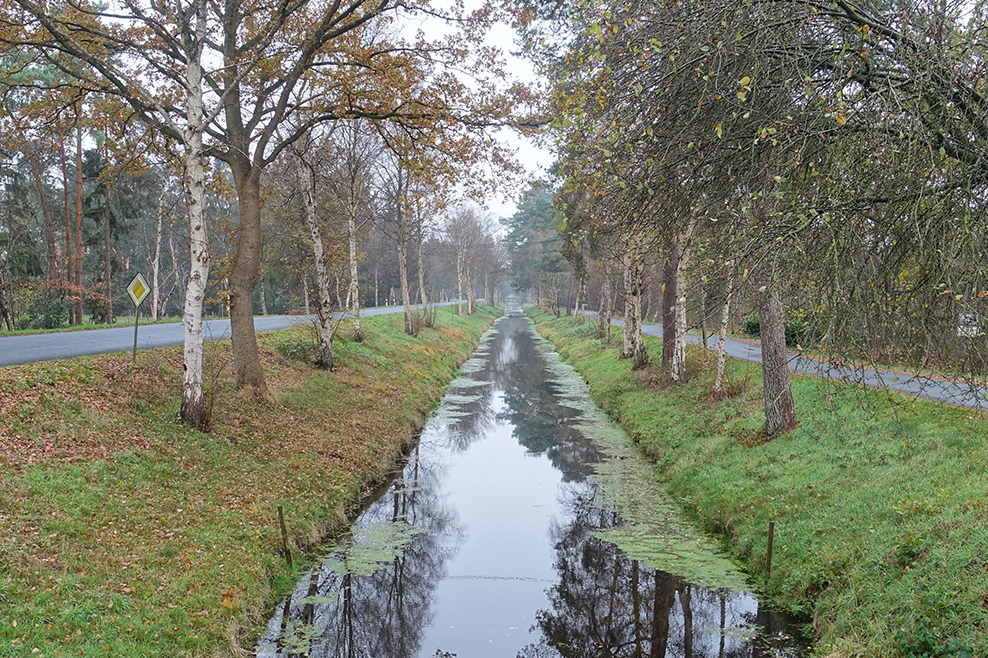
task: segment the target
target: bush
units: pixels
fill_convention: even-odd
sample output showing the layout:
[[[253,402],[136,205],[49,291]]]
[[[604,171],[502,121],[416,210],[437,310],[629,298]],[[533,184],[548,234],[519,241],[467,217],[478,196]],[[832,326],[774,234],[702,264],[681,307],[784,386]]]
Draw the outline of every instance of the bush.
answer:
[[[799,319],[795,319],[785,324],[785,340],[787,346],[792,347],[798,344],[803,344],[808,333],[808,328],[805,322]],[[742,326],[742,332],[746,335],[753,337],[760,337],[760,322],[757,316],[749,316],[744,319]]]
[[[37,294],[31,301],[26,313],[30,328],[39,329],[53,329],[62,327],[67,325],[69,320],[69,303],[60,299]]]
[[[899,631],[897,638],[900,652],[905,658],[972,658],[973,652],[970,646],[955,640],[946,640],[941,637],[941,632],[932,626],[931,620],[924,616],[918,616],[915,627],[911,633],[907,633],[904,629]]]
[[[785,325],[785,337],[786,345],[790,347],[803,343],[807,334],[807,326],[804,321],[797,319],[791,321]]]
[[[314,363],[319,355],[319,342],[312,334],[300,331],[293,332],[277,335],[274,340],[276,350],[283,356],[289,359],[310,364]]]

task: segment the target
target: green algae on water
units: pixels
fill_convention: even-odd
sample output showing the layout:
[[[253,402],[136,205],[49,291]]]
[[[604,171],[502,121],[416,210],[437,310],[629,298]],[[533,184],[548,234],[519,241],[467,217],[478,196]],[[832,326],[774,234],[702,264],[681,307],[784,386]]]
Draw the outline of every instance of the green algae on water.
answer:
[[[393,560],[401,555],[406,547],[416,535],[423,533],[424,529],[409,524],[402,520],[394,522],[378,522],[355,528],[352,538],[338,555],[324,563],[328,568],[338,575],[352,574],[358,576],[368,576],[387,566]]]
[[[595,506],[616,511],[623,521],[618,527],[594,532],[598,538],[614,544],[633,559],[641,560],[646,566],[679,576],[691,582],[712,589],[724,588],[737,592],[750,590],[741,571],[726,557],[719,553],[712,541],[685,521],[666,496],[655,467],[642,457],[627,435],[607,418],[593,401],[586,383],[573,368],[562,362],[558,354],[532,330],[543,347],[546,366],[558,391],[559,403],[580,412],[573,425],[603,451],[607,458],[595,467],[596,473],[592,479],[597,488]]]

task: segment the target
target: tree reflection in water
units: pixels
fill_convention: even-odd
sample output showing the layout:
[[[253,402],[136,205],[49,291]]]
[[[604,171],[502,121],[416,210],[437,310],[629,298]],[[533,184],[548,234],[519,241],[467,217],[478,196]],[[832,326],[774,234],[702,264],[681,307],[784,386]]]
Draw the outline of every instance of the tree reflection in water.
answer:
[[[592,534],[620,523],[616,512],[595,507],[595,490],[589,476],[603,454],[579,429],[580,410],[560,404],[561,386],[545,367],[541,346],[523,317],[500,320],[454,383],[398,480],[360,516],[348,541],[298,585],[292,597],[271,620],[257,648],[258,656],[292,656],[376,658],[516,656],[526,658],[614,657],[753,658],[795,655],[782,644],[751,642],[759,627],[763,637],[781,637],[777,619],[762,611],[751,596],[700,588],[670,574],[648,568]],[[547,458],[556,470],[555,491],[531,536],[543,535],[553,550],[529,553],[547,563],[510,567],[524,573],[461,573],[457,557],[470,535],[483,536],[474,519],[466,528],[459,512],[464,502],[449,494],[450,473],[475,445],[513,436],[518,456],[482,466],[510,484],[520,471],[517,459]],[[541,606],[530,629],[518,629],[510,653],[494,653],[484,635],[468,646],[445,646],[449,636],[430,634],[450,603],[436,593],[444,579],[489,576],[507,583],[543,573],[556,575],[539,603],[524,611],[528,618]],[[447,637],[439,648],[435,637]],[[476,619],[478,630],[488,620]]]
[[[550,606],[538,613],[538,625],[542,635],[540,652],[522,652],[522,656],[551,655],[544,652],[551,647],[565,658],[600,657],[762,658],[800,655],[799,640],[784,633],[779,619],[763,610],[751,596],[700,587],[668,573],[644,567],[638,560],[632,560],[616,547],[593,536],[593,532],[621,523],[617,513],[593,507],[593,489],[590,485],[569,502],[574,513],[568,524],[555,526],[552,531],[556,554],[556,568],[560,581],[550,589]]]

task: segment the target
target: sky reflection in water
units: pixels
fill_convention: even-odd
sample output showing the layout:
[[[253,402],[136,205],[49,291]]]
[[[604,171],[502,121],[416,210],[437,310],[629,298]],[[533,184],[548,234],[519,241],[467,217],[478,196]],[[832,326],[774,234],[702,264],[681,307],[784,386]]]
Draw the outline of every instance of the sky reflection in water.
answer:
[[[607,454],[584,434],[587,402],[573,404],[574,395],[587,395],[585,390],[564,389],[558,362],[548,368],[543,345],[524,318],[502,318],[486,335],[428,424],[401,477],[359,517],[350,536],[317,568],[300,581],[291,600],[278,607],[258,645],[258,657],[309,655],[315,657],[379,658],[588,657],[592,656],[714,658],[800,655],[778,622],[748,594],[708,589],[645,565],[593,534],[622,524],[616,510],[603,505],[590,475]]]

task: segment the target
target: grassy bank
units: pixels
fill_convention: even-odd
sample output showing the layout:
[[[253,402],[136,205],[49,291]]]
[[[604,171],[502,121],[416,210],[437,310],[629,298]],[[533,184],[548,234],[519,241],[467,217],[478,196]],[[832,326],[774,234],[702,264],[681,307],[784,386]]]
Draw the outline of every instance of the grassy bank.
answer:
[[[141,352],[134,368],[127,353],[0,369],[0,648],[0,656],[200,656],[235,655],[250,644],[278,597],[291,589],[306,560],[296,560],[295,572],[287,572],[279,547],[276,505],[284,505],[294,545],[308,547],[344,525],[348,511],[373,483],[383,478],[495,314],[484,308],[471,318],[442,313],[438,329],[424,328],[416,339],[403,335],[401,315],[365,318],[363,344],[348,341],[344,324],[335,345],[338,371],[318,372],[302,360],[312,349],[312,329],[298,329],[259,335],[263,361],[276,402],[267,405],[231,388],[229,343],[207,343],[207,369],[215,391],[214,430],[209,435],[191,431],[177,421],[181,367],[180,347]]]
[[[657,368],[632,373],[628,361],[619,361],[620,330],[614,329],[616,347],[606,348],[594,338],[596,323],[533,313],[539,329],[586,378],[598,403],[629,432],[644,452],[658,463],[670,494],[694,522],[723,540],[724,547],[754,575],[764,572],[768,521],[777,522],[771,578],[765,590],[775,603],[809,620],[818,639],[815,655],[887,657],[988,656],[988,528],[986,418],[974,412],[802,376],[792,379],[800,427],[767,443],[757,433],[763,423],[760,366],[738,361],[728,363],[730,398],[710,396],[713,359],[698,346],[689,350],[689,382],[679,387],[670,387]],[[661,358],[661,341],[645,338],[653,362]]]

